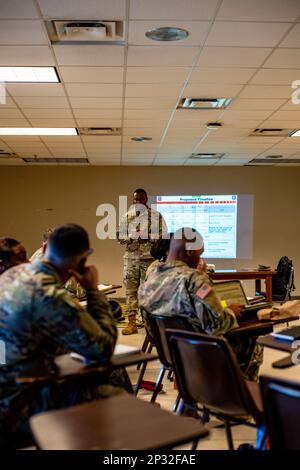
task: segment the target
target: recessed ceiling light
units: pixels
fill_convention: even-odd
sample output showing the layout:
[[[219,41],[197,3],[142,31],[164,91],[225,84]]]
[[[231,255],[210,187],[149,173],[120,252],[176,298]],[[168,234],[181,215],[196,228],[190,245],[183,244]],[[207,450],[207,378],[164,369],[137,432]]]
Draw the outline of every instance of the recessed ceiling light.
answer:
[[[294,131],[289,135],[295,137],[300,137],[300,129]]]
[[[218,159],[222,158],[225,154],[223,153],[194,153],[188,158],[195,159]]]
[[[74,128],[35,128],[31,127],[25,128],[15,128],[4,127],[0,128],[0,135],[78,135],[76,129]]]
[[[189,32],[181,28],[173,27],[158,27],[149,30],[145,33],[146,37],[153,40],[160,41],[173,41],[182,40],[187,38],[189,34]]]
[[[5,82],[59,82],[59,80],[55,67],[0,67],[0,81]]]
[[[222,128],[222,123],[218,122],[210,122],[206,124],[206,127],[209,129],[214,129],[212,130],[219,129],[221,126]]]
[[[152,141],[152,137],[138,136],[134,137],[133,137],[130,139],[134,141],[141,142]]]

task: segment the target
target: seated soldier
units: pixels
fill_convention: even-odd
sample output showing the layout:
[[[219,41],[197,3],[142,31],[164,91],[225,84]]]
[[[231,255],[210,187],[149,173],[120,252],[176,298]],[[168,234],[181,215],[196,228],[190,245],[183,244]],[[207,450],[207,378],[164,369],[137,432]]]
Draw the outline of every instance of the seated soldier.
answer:
[[[187,317],[193,329],[213,335],[219,335],[224,334],[239,326],[237,320],[242,308],[240,305],[230,305],[226,308],[223,308],[215,292],[212,281],[204,271],[199,271],[199,259],[204,250],[204,245],[202,237],[196,230],[189,228],[184,228],[176,231],[171,241],[168,256],[166,262],[157,264],[148,274],[144,283],[139,288],[139,304],[142,309],[152,314],[175,315],[183,315]],[[233,346],[241,350],[241,344]],[[256,371],[253,376],[247,378],[255,378]]]
[[[22,244],[22,243],[12,238],[6,237],[2,237],[0,240],[0,275],[10,268],[19,264],[28,262],[26,250]]]
[[[33,414],[55,408],[65,407],[122,391],[116,385],[131,391],[131,384],[125,371],[121,370],[95,378],[90,382],[81,380],[76,384],[68,382],[50,385],[42,389],[17,385],[15,381],[19,376],[33,374],[35,370],[43,371],[43,375],[50,374],[57,369],[54,360],[58,352],[74,351],[92,360],[105,362],[112,356],[117,337],[117,330],[107,299],[97,290],[98,280],[96,267],[85,265],[90,250],[88,236],[84,229],[77,225],[69,224],[55,229],[49,239],[43,259],[11,268],[0,277],[0,339],[5,345],[5,363],[1,366],[0,383],[0,435],[4,435],[19,431],[28,432],[28,418]],[[87,302],[86,310],[80,306],[77,300],[70,297],[63,286],[72,274],[86,290]]]

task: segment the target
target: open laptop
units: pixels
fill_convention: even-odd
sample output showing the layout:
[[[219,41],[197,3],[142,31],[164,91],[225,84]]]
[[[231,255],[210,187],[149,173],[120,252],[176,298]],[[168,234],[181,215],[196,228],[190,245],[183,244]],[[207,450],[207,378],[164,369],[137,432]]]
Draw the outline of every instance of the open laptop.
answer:
[[[269,306],[273,305],[269,302],[263,301],[252,303],[248,300],[243,287],[241,281],[237,280],[231,280],[225,281],[214,282],[214,287],[217,295],[222,302],[226,303],[226,305],[235,304],[243,305],[243,312],[255,312],[263,308],[271,307]]]

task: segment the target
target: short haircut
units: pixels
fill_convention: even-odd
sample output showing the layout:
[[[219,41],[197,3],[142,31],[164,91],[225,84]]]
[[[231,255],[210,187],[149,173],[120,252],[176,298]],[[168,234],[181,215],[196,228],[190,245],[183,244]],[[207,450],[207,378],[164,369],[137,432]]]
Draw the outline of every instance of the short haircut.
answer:
[[[170,246],[171,239],[173,235],[173,233],[169,233],[168,235],[163,238],[156,241],[154,243],[150,250],[150,253],[152,257],[158,260],[162,260],[165,261],[167,257],[167,256]]]
[[[147,198],[147,194],[146,190],[142,189],[143,188],[139,188],[135,190],[133,194],[137,193],[138,194],[144,193],[146,196]]]
[[[56,229],[52,228],[48,228],[48,230],[47,228],[43,234],[43,235],[42,239],[44,243],[47,242],[50,236],[53,232]]]
[[[89,240],[88,235],[85,229],[78,225],[74,224],[64,224],[54,229],[53,233],[49,236],[48,245],[51,251],[56,258],[63,259],[68,259],[81,254],[88,250],[89,250]]]
[[[21,243],[15,239],[7,237],[3,237],[1,238],[0,239],[0,260],[4,262],[10,262],[13,254],[13,248]]]

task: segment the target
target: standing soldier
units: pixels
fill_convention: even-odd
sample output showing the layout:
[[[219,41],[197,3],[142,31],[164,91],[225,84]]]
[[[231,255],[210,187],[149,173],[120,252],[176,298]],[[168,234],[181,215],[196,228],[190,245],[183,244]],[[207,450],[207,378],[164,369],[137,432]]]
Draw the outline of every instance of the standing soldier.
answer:
[[[153,243],[167,233],[167,227],[162,215],[158,212],[148,207],[147,203],[148,199],[145,189],[136,189],[133,194],[133,205],[126,214],[122,217],[117,237],[120,243],[126,245],[124,257],[124,283],[126,290],[126,312],[128,316],[128,325],[122,331],[122,335],[130,335],[138,332],[137,327],[138,303],[137,296],[139,286],[144,280],[147,269],[152,262],[153,258],[150,253]]]

